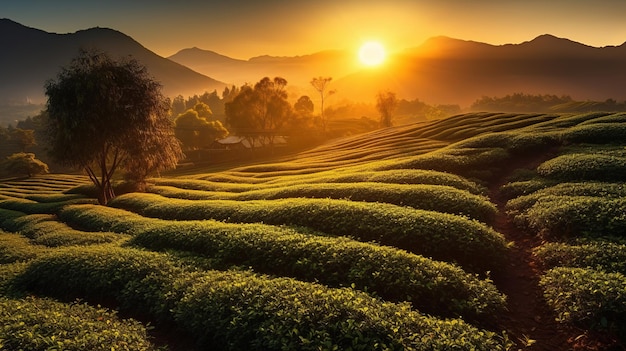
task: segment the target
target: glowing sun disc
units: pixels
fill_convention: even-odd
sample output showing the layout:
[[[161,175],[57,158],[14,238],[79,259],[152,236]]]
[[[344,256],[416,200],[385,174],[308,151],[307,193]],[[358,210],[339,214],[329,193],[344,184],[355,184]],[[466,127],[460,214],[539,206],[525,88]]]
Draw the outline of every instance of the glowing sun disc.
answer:
[[[381,64],[385,59],[386,54],[384,47],[380,43],[376,42],[367,42],[362,45],[359,51],[359,59],[364,65],[371,66],[375,66]]]

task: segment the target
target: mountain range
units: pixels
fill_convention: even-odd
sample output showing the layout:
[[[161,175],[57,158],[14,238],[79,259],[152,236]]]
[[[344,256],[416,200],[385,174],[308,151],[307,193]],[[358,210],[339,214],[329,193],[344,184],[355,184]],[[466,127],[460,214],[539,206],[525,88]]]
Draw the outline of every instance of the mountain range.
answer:
[[[501,96],[515,93],[568,95],[578,100],[626,99],[626,43],[619,46],[593,47],[550,35],[543,35],[529,41],[517,44],[494,45],[445,37],[434,37],[417,46],[390,56],[385,64],[374,68],[364,68],[358,64],[354,53],[338,50],[289,57],[259,56],[244,60],[231,58],[212,51],[195,48],[184,49],[167,58],[159,56],[126,35],[112,29],[93,28],[69,34],[55,34],[24,26],[7,19],[0,19],[0,101],[19,100],[43,101],[43,85],[46,80],[54,77],[61,66],[65,65],[77,54],[80,47],[96,47],[115,56],[133,56],[146,65],[152,75],[164,85],[165,93],[170,96],[199,94],[229,85],[253,84],[265,76],[282,76],[288,80],[294,101],[300,94],[314,97],[316,93],[308,83],[314,76],[332,76],[331,88],[338,91],[333,100],[374,101],[377,92],[383,90],[394,91],[400,98],[417,99],[434,104],[458,104],[465,107],[482,96]]]
[[[7,19],[0,19],[0,101],[11,102],[27,102],[40,103],[45,101],[44,92],[44,85],[47,80],[55,78],[61,67],[68,65],[72,58],[76,56],[81,48],[88,49],[94,48],[106,52],[115,59],[131,56],[146,66],[150,74],[163,85],[165,94],[169,96],[180,94],[191,94],[225,88],[224,83],[196,72],[189,68],[160,56],[149,50],[128,36],[116,30],[104,28],[92,28],[69,34],[55,34],[28,27]]]

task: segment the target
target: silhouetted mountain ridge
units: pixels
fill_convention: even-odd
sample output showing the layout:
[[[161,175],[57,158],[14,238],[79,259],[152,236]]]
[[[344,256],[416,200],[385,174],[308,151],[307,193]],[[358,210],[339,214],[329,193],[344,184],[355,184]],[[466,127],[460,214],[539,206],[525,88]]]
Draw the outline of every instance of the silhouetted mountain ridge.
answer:
[[[114,58],[118,58],[131,56],[146,65],[150,74],[163,84],[165,95],[202,93],[206,90],[222,89],[225,84],[196,72],[184,66],[159,56],[141,45],[129,36],[113,29],[96,27],[67,34],[55,34],[28,27],[7,19],[0,19],[0,77],[0,101],[24,101],[28,99],[35,102],[44,101],[44,81],[55,78],[61,67],[66,66],[79,52],[81,48],[104,51]]]

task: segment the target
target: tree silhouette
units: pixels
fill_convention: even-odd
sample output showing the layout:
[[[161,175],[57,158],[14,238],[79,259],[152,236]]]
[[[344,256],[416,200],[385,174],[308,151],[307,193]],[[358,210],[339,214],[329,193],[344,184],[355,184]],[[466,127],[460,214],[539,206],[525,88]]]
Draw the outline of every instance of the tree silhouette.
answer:
[[[380,123],[381,127],[392,127],[392,115],[398,104],[398,100],[395,93],[388,91],[384,92],[379,92],[377,95],[377,100],[376,107],[380,114]]]
[[[117,62],[104,53],[93,51],[82,51],[67,67],[63,68],[55,79],[46,82],[47,109],[51,143],[50,153],[55,160],[65,165],[79,167],[85,171],[98,190],[98,202],[106,205],[115,195],[111,181],[116,170],[124,167],[134,181],[143,182],[148,173],[174,167],[182,156],[180,145],[174,135],[172,123],[168,120],[169,102],[161,93],[161,85],[149,76],[145,67],[132,58]]]
[[[322,125],[322,129],[325,133],[327,122],[325,117],[324,108],[324,104],[325,98],[329,96],[334,94],[335,92],[334,90],[326,91],[330,82],[332,79],[332,77],[321,77],[321,76],[312,79],[310,83],[318,92],[320,95],[321,102],[320,113],[320,117]]]

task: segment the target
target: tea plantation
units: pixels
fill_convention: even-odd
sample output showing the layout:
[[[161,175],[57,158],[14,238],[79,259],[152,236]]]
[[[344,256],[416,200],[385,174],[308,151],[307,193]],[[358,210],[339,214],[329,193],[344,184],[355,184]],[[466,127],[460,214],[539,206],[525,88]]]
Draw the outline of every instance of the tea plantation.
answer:
[[[0,350],[473,350],[550,349],[537,324],[524,331],[502,321],[517,318],[509,307],[517,297],[504,295],[501,285],[513,267],[525,264],[512,261],[512,249],[528,243],[543,308],[542,316],[563,327],[563,340],[573,347],[583,334],[597,334],[607,348],[626,343],[626,114],[600,113],[579,114],[527,114],[471,113],[425,123],[399,126],[339,139],[299,154],[277,158],[272,163],[250,164],[215,172],[200,167],[180,169],[150,180],[147,192],[121,194],[106,207],[97,205],[86,177],[60,174],[0,182],[0,313],[5,326],[0,329]],[[530,241],[512,239],[499,223],[511,220]],[[505,205],[497,206],[493,196],[505,199]]]

